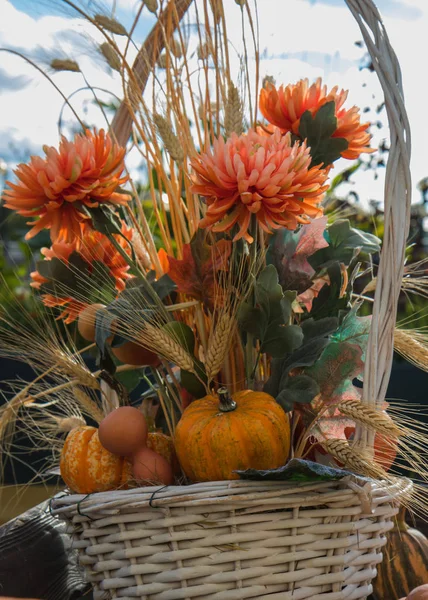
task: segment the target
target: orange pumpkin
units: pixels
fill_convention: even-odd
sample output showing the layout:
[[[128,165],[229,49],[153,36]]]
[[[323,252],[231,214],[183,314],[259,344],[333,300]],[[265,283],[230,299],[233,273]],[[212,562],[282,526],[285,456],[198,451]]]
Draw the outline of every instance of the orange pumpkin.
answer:
[[[277,468],[285,464],[290,450],[290,426],[288,416],[269,394],[248,390],[239,392],[230,397],[224,387],[219,392],[219,397],[207,396],[190,404],[183,414],[177,426],[175,434],[175,447],[179,461],[184,472],[191,481],[210,481],[236,479],[240,478],[234,471],[250,468],[259,469]]]
[[[74,429],[68,434],[61,454],[60,465],[61,476],[68,487],[75,492],[85,494],[110,490],[127,487],[127,482],[132,476],[132,469],[129,461],[122,457],[115,456],[106,450],[99,441],[98,429],[94,427],[85,426]]]
[[[132,472],[132,463],[126,458],[116,456],[105,449],[100,442],[97,428],[85,426],[73,429],[67,436],[61,455],[60,464],[61,476],[68,487],[74,492],[86,494],[117,489],[126,489],[134,479]],[[172,468],[174,473],[178,472],[179,468],[175,454],[172,438],[162,433],[150,432],[147,439],[147,447],[153,450],[165,458]]]
[[[384,558],[381,564],[377,566],[377,576],[373,582],[373,600],[382,600],[400,598],[409,594],[408,598],[415,600],[428,600],[427,586],[423,585],[428,581],[428,539],[418,530],[408,526],[405,520],[406,511],[405,507],[401,507],[394,528],[387,535],[387,544],[382,550]],[[415,587],[420,591],[420,596],[416,592]]]

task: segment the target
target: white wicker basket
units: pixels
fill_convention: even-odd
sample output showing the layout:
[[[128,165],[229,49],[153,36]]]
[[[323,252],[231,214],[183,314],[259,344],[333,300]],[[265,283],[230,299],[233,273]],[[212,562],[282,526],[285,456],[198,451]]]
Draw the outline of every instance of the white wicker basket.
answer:
[[[192,599],[233,600],[250,598],[292,600],[346,600],[366,598],[371,592],[371,581],[382,558],[381,549],[401,495],[409,492],[410,484],[365,483],[347,480],[298,485],[278,482],[217,482],[180,487],[146,488],[96,494],[86,497],[73,495],[54,499],[52,506],[54,512],[71,523],[88,579],[94,584],[95,599],[186,600]],[[410,134],[403,100],[399,65],[372,0],[345,0],[360,27],[384,92],[391,136],[391,145],[386,174],[385,197],[385,232],[364,375],[364,402],[378,407],[384,399],[392,362],[395,319],[402,274],[410,208]],[[356,438],[368,448],[373,448],[373,434],[359,427]]]

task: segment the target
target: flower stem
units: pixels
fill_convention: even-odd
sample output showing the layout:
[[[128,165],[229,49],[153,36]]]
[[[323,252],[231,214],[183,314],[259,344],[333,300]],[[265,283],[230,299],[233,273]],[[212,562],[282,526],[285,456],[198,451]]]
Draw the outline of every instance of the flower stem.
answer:
[[[252,389],[254,382],[258,361],[258,357],[255,364],[254,359],[254,334],[247,332],[247,339],[245,349],[245,365],[247,385],[248,389]],[[251,218],[250,230],[249,232],[253,240],[250,246],[250,272],[254,272],[257,258],[257,218],[254,213]],[[249,296],[248,301],[254,306],[255,303],[254,288]]]

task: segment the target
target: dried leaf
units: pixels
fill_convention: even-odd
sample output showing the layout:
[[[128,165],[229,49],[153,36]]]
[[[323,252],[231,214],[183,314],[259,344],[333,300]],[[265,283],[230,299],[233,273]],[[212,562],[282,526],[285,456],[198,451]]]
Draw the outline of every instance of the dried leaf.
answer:
[[[210,310],[214,306],[218,290],[216,283],[216,272],[226,270],[228,266],[228,261],[231,251],[231,242],[223,239],[211,245],[206,243],[206,237],[204,237],[198,231],[191,243],[183,245],[183,259],[176,259],[167,255],[169,266],[168,274],[177,286],[177,291],[188,295],[204,303]]]

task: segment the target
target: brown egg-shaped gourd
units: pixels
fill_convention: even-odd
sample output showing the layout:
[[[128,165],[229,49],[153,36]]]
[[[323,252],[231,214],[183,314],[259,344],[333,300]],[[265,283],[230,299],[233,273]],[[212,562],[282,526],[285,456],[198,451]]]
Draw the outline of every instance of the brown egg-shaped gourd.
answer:
[[[112,352],[116,358],[122,362],[122,363],[137,366],[156,366],[160,364],[159,356],[153,352],[132,341],[128,341],[121,345],[116,347],[111,347]]]
[[[100,423],[98,435],[101,443],[106,450],[118,456],[130,456],[146,445],[148,432],[147,424],[144,416],[141,411],[136,408],[129,406],[122,406],[109,413]]]
[[[177,455],[183,471],[191,481],[212,481],[238,479],[239,475],[235,471],[251,468],[263,470],[277,468],[285,464],[290,453],[290,425],[288,416],[273,397],[265,393],[248,390],[239,392],[230,397],[226,389],[222,387],[218,392],[218,397],[210,395],[195,401],[186,408],[176,428],[174,441]]]
[[[425,596],[420,596],[418,600],[428,600],[427,588],[428,576],[428,539],[417,529],[409,527],[405,521],[406,509],[402,505],[396,519],[393,529],[387,533],[387,543],[382,550],[384,559],[377,567],[377,576],[373,582],[373,599],[382,600],[406,597],[417,600],[418,596],[414,596],[410,594],[416,588],[425,588]]]
[[[160,431],[153,431],[148,434],[146,446],[150,449],[161,455],[171,465],[174,474],[178,475],[181,471],[175,450],[174,442],[171,436],[167,435]]]
[[[138,485],[171,485],[174,481],[174,476],[172,467],[164,457],[149,448],[145,447],[138,451],[132,458],[132,464],[134,479]]]
[[[87,341],[93,342],[95,339],[95,325],[96,313],[101,309],[105,309],[105,304],[95,303],[88,306],[79,313],[77,325],[78,330],[81,336]]]
[[[60,470],[63,480],[70,489],[77,493],[86,494],[117,489],[126,489],[131,473],[130,463],[126,458],[117,456],[107,451],[100,442],[98,435],[98,429],[94,427],[84,426],[73,429],[68,435],[65,441],[60,460]]]
[[[409,595],[407,596],[407,600],[428,600],[428,583],[418,587],[411,591]]]

